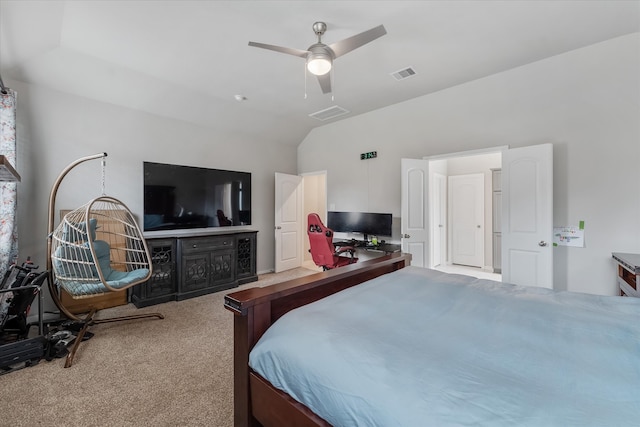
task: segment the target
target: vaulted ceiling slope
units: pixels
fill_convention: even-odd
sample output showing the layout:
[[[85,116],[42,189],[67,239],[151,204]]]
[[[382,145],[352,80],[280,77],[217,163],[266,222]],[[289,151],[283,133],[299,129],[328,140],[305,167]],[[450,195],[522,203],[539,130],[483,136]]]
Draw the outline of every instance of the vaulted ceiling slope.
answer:
[[[0,0],[0,73],[5,80],[12,79],[120,106],[185,121],[259,141],[298,145],[314,127],[377,109],[612,38],[640,31],[640,2],[607,0],[533,1],[155,1],[14,1]],[[325,21],[328,27],[322,42],[330,44],[382,24],[388,34],[334,61],[332,93],[323,95],[314,77],[305,73],[304,62],[297,57],[248,46],[249,40],[305,50],[317,40],[311,28],[315,21]],[[349,112],[337,118],[319,121],[309,114],[337,106]],[[410,67],[416,74],[400,81],[391,74]]]

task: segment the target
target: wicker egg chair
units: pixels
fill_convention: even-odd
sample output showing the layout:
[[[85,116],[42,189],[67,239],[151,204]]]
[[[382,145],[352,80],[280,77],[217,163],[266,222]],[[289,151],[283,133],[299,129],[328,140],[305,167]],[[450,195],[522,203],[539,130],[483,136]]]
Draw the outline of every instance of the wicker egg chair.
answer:
[[[150,278],[152,271],[149,251],[141,231],[129,209],[120,200],[104,195],[93,199],[84,205],[64,215],[59,225],[53,230],[53,222],[57,189],[65,175],[76,165],[85,161],[99,158],[103,158],[103,174],[105,153],[80,159],[68,166],[54,184],[50,198],[49,209],[49,217],[48,264],[50,293],[56,305],[67,318],[81,323],[81,327],[72,347],[67,356],[65,367],[71,366],[75,354],[89,327],[95,324],[145,318],[164,318],[160,313],[148,313],[109,318],[96,318],[97,308],[92,308],[84,317],[73,313],[64,305],[60,296],[60,289],[64,289],[73,299],[82,299],[114,292],[125,292],[128,288],[144,282]]]

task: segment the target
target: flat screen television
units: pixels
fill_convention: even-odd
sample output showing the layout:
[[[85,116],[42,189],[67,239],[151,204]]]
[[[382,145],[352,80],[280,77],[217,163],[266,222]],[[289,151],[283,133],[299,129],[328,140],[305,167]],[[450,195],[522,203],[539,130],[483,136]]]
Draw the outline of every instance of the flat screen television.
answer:
[[[251,173],[149,162],[143,162],[144,180],[144,226],[144,231],[251,225]]]
[[[366,241],[367,235],[388,236],[392,236],[392,214],[388,213],[349,212],[343,212],[329,211],[327,218],[327,227],[331,229],[335,232],[358,233],[363,233]]]

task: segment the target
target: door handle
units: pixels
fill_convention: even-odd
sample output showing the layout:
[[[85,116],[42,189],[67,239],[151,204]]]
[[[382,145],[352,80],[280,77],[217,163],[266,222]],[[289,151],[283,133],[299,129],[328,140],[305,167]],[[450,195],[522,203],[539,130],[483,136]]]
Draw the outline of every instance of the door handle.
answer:
[[[543,241],[541,241],[537,244],[542,247],[546,247],[547,246],[547,242]]]
[[[412,237],[408,234],[404,234],[403,233],[402,238],[409,238]]]
[[[281,226],[276,226],[275,229],[278,230],[282,228]]]

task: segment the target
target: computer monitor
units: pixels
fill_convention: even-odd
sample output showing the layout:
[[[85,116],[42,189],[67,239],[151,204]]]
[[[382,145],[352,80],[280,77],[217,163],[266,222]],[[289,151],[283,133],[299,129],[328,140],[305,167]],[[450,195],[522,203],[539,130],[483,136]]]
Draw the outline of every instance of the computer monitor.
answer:
[[[392,214],[388,213],[352,212],[343,212],[329,211],[327,218],[327,227],[331,229],[335,232],[356,233],[363,233],[367,240],[367,235],[388,236],[392,236]]]

